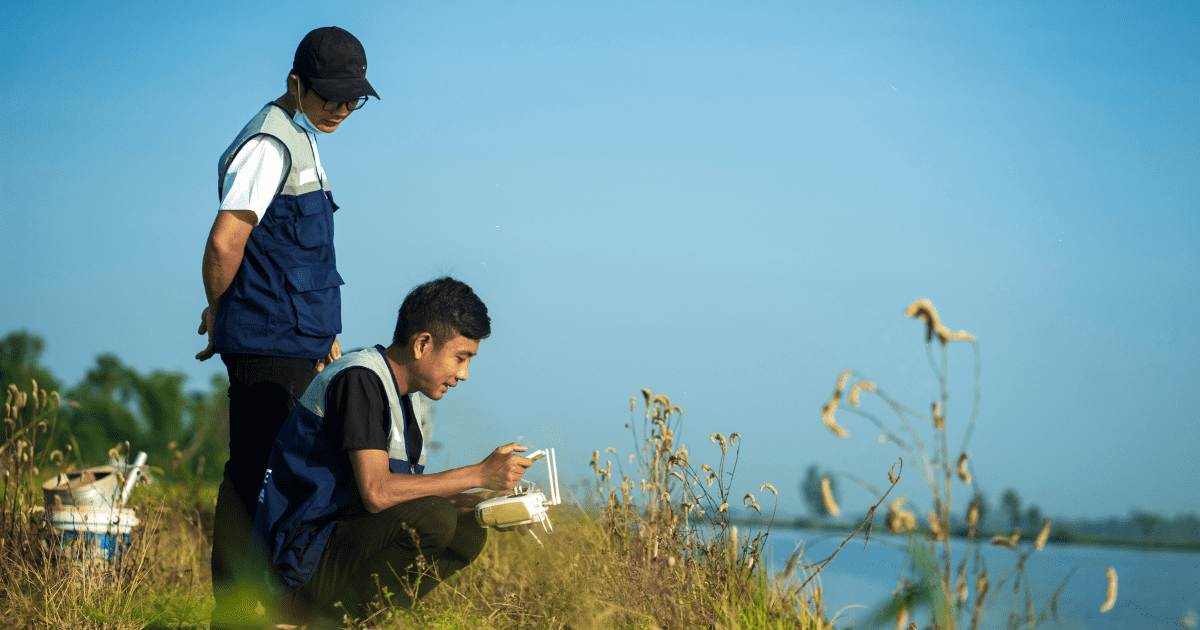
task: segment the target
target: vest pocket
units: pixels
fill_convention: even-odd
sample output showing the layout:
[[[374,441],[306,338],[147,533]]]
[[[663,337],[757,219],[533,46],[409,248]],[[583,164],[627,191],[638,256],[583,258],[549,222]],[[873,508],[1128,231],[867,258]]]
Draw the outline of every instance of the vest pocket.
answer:
[[[286,271],[289,297],[293,309],[298,332],[305,335],[321,337],[333,336],[341,332],[340,303],[340,287],[344,282],[333,265],[316,265],[312,266],[292,268]]]
[[[318,190],[300,195],[296,199],[298,214],[293,225],[294,237],[297,244],[304,248],[318,248],[331,244],[333,235],[332,216],[332,204],[323,191]]]

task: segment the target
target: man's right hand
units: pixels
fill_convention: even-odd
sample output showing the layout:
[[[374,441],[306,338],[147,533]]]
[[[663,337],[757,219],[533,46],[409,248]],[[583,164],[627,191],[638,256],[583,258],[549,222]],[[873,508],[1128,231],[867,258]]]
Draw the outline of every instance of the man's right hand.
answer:
[[[528,448],[517,443],[511,443],[497,448],[480,463],[481,471],[481,487],[493,490],[504,490],[515,487],[521,479],[526,469],[532,465],[534,461],[513,452],[524,452]]]
[[[202,313],[200,326],[197,333],[202,335],[207,333],[208,339],[207,348],[196,354],[196,358],[201,361],[205,361],[214,355],[214,346],[213,331],[215,327],[215,316],[210,307],[205,307]]]

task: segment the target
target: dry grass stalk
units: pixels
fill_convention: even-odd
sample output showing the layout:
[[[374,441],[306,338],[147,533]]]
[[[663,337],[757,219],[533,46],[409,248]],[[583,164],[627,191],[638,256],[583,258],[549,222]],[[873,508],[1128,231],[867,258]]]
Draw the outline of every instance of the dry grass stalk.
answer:
[[[957,463],[957,473],[960,479],[966,484],[971,483],[972,476],[968,470],[967,467],[969,457],[967,453],[963,452],[960,456]]]

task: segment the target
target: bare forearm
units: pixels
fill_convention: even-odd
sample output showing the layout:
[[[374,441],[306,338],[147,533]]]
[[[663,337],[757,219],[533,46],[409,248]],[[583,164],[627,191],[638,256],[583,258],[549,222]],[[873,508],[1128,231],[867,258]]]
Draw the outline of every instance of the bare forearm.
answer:
[[[371,449],[350,450],[349,455],[364,507],[371,513],[376,513],[403,502],[427,496],[455,497],[472,488],[495,490],[515,487],[532,461],[513,452],[515,450],[523,451],[527,448],[513,442],[495,450],[479,464],[426,475],[399,474],[390,472],[387,451]],[[453,499],[460,512],[470,497]]]
[[[482,478],[479,472],[479,464],[438,473],[418,475],[391,473],[377,480],[368,487],[362,488],[362,497],[364,505],[369,512],[375,513],[407,501],[428,496],[439,496],[449,498],[457,506],[465,501],[458,496],[466,491],[480,486]]]
[[[242,251],[222,252],[210,239],[205,249],[202,267],[202,275],[207,299],[210,307],[215,311],[217,308],[221,297],[230,285],[242,261]]]
[[[215,313],[221,297],[231,284],[242,262],[246,243],[254,226],[257,222],[257,215],[249,210],[224,210],[218,212],[206,243],[202,266],[202,277],[209,306]]]

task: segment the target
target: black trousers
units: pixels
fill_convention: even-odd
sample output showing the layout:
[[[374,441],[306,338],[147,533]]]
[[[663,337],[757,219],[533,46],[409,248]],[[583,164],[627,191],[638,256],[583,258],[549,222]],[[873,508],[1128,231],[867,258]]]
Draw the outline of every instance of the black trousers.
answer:
[[[230,457],[224,468],[224,478],[219,488],[214,518],[212,565],[212,585],[217,608],[213,615],[234,619],[252,617],[255,605],[253,591],[239,587],[261,581],[261,565],[246,560],[250,545],[251,526],[269,455],[274,441],[286,418],[317,374],[316,360],[227,353],[221,355],[230,376],[229,445]]]
[[[368,514],[339,521],[329,538],[317,567],[309,582],[292,595],[292,617],[298,621],[340,619],[344,613],[363,619],[372,612],[374,599],[386,588],[392,594],[391,605],[406,607],[429,592],[443,580],[472,562],[483,549],[488,532],[477,524],[473,513],[460,515],[447,499],[440,497],[424,497],[402,503],[375,514]]]

